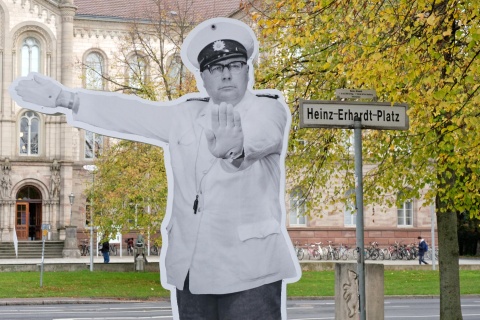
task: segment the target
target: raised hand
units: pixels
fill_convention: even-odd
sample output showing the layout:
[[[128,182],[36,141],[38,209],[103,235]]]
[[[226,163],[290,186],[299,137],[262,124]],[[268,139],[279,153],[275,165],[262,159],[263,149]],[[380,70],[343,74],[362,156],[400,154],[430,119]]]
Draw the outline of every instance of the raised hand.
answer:
[[[243,140],[244,138],[241,123],[241,118],[237,111],[235,111],[233,105],[223,102],[219,105],[213,105],[211,112],[212,121],[212,130],[207,130],[205,131],[210,152],[217,158],[229,159],[233,159],[241,155],[243,150]]]
[[[39,76],[34,75],[33,79],[19,81],[15,89],[17,93],[24,101],[32,103],[41,106],[47,107],[54,108],[58,106],[66,106],[59,98],[57,103],[57,101],[63,89],[53,81]]]

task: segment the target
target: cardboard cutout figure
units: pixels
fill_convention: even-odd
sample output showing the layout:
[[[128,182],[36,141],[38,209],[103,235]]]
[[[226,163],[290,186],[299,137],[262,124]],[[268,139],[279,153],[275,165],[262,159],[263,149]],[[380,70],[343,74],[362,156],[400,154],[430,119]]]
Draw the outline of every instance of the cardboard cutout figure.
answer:
[[[153,102],[121,94],[67,88],[52,79],[36,74],[17,79],[10,87],[11,96],[20,106],[48,114],[63,113],[71,125],[104,135],[158,145],[164,148],[169,187],[166,216],[161,228],[164,246],[160,262],[162,285],[171,291],[174,318],[211,319],[286,319],[286,283],[300,279],[300,268],[285,226],[284,185],[285,176],[284,163],[291,117],[280,91],[274,90],[253,90],[253,62],[258,52],[258,43],[252,30],[239,20],[217,18],[203,22],[191,31],[182,47],[182,60],[195,75],[200,92],[169,102]]]

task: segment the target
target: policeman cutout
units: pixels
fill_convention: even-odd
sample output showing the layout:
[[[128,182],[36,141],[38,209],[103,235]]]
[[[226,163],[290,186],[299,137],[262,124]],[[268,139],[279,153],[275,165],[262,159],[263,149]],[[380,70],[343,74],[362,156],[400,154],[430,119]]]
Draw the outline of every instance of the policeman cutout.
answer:
[[[36,74],[17,79],[10,87],[10,95],[22,107],[49,114],[66,114],[68,124],[104,135],[152,144],[163,147],[169,185],[167,213],[161,228],[164,246],[160,259],[162,285],[171,291],[174,319],[286,319],[286,282],[298,281],[301,271],[285,226],[286,213],[284,204],[285,180],[284,161],[291,117],[281,93],[276,90],[253,90],[253,62],[258,53],[258,43],[252,30],[242,22],[233,19],[217,18],[203,22],[192,30],[183,44],[181,54],[183,62],[196,77],[199,91],[170,102],[153,102],[122,94],[68,88],[52,79]]]

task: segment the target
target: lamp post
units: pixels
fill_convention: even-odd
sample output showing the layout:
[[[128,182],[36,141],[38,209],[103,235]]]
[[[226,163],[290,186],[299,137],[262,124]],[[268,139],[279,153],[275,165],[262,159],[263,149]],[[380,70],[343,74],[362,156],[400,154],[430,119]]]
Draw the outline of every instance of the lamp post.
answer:
[[[90,199],[90,212],[91,210],[90,219],[90,271],[92,272],[94,268],[93,257],[93,242],[94,238],[93,235],[94,231],[93,220],[93,195]],[[94,189],[95,176],[95,172],[98,166],[94,165],[84,165],[83,168],[88,171],[92,173],[92,189]]]
[[[69,196],[70,206],[71,204],[70,217],[70,223],[71,227],[73,225],[72,222],[72,209],[75,197],[75,194],[74,196],[73,191]]]

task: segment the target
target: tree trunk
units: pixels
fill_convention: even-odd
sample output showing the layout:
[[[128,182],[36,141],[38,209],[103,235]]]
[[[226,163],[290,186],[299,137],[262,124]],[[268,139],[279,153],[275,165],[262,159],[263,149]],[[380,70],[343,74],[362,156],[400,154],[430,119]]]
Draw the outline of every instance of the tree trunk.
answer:
[[[436,212],[438,233],[439,263],[440,279],[440,320],[463,320],[461,311],[460,292],[459,265],[459,252],[457,232],[457,219],[456,214],[451,212],[441,213],[441,208],[445,206],[437,195],[436,202],[437,208]]]

